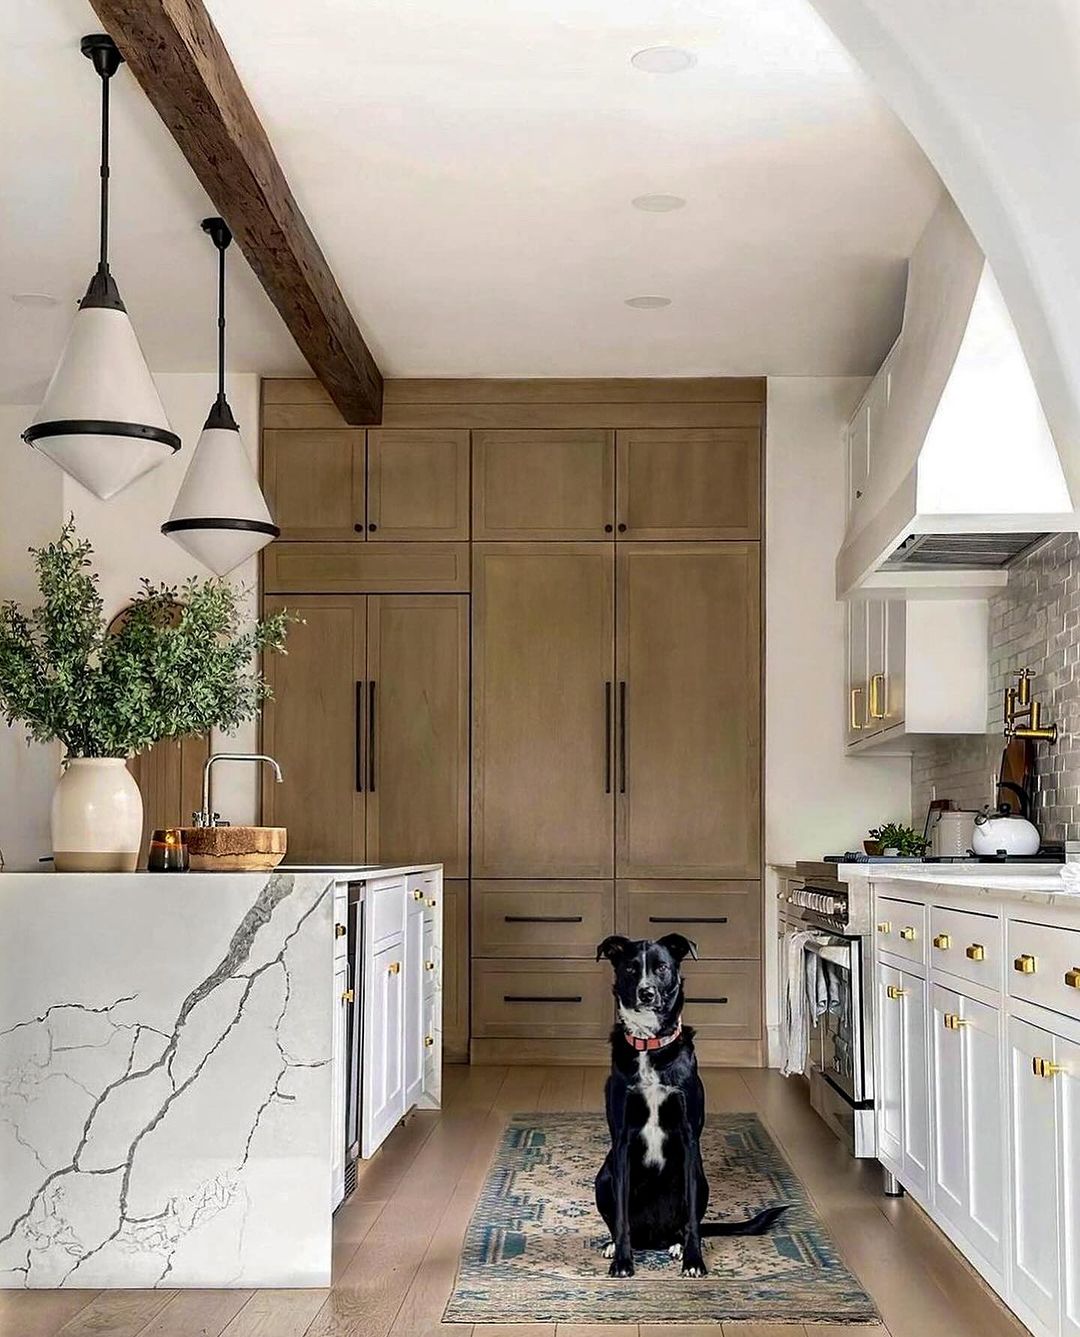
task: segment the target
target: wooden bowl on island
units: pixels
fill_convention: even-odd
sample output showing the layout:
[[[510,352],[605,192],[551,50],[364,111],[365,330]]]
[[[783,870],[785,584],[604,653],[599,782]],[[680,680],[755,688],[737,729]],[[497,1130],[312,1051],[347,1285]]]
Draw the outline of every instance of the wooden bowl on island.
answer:
[[[190,871],[206,872],[271,871],[283,860],[287,847],[286,828],[254,826],[187,827],[186,833]]]

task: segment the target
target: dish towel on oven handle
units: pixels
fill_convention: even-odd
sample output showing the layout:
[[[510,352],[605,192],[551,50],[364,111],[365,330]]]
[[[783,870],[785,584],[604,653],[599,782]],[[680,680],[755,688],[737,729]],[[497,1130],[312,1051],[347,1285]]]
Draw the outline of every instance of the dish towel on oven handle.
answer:
[[[787,954],[786,988],[781,1021],[782,1049],[780,1072],[785,1076],[806,1071],[810,1027],[827,1011],[837,1011],[840,1006],[840,976],[836,970],[825,970],[834,950],[838,964],[847,962],[846,948],[833,949],[830,935],[812,930],[797,930],[785,938]],[[813,942],[819,951],[806,951],[807,946]]]

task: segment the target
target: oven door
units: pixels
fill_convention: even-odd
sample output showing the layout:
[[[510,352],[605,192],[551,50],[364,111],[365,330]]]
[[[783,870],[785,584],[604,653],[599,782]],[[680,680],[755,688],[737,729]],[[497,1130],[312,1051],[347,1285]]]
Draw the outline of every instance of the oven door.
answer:
[[[858,1105],[867,1099],[868,1089],[864,1048],[861,938],[835,936],[826,943],[810,942],[805,947],[806,954],[817,957],[817,962],[806,960],[807,972],[820,968],[828,1006],[810,1028],[810,1059],[825,1078],[851,1102]]]

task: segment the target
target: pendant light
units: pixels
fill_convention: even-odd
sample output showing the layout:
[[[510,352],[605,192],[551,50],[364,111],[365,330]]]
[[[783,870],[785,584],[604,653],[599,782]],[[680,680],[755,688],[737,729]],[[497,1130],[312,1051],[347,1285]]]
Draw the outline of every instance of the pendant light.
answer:
[[[203,219],[202,228],[210,234],[218,253],[218,391],[168,521],[160,529],[219,576],[226,574],[255,554],[280,533],[269,512],[225,394],[225,252],[233,237],[223,218]]]
[[[180,448],[180,438],[171,431],[159,396],[108,263],[109,179],[109,81],[124,59],[110,37],[101,33],[83,37],[80,50],[91,61],[101,80],[100,246],[98,267],[79,306],[68,340],[35,418],[22,437],[101,499],[108,499]]]

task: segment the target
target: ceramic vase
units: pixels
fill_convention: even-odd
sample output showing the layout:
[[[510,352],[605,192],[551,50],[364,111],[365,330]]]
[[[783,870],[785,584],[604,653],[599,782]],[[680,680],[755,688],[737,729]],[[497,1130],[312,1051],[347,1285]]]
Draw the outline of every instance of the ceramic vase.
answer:
[[[136,869],[142,840],[143,806],[138,786],[123,758],[70,758],[54,791],[51,812],[51,831],[55,870],[61,872],[130,872]]]

